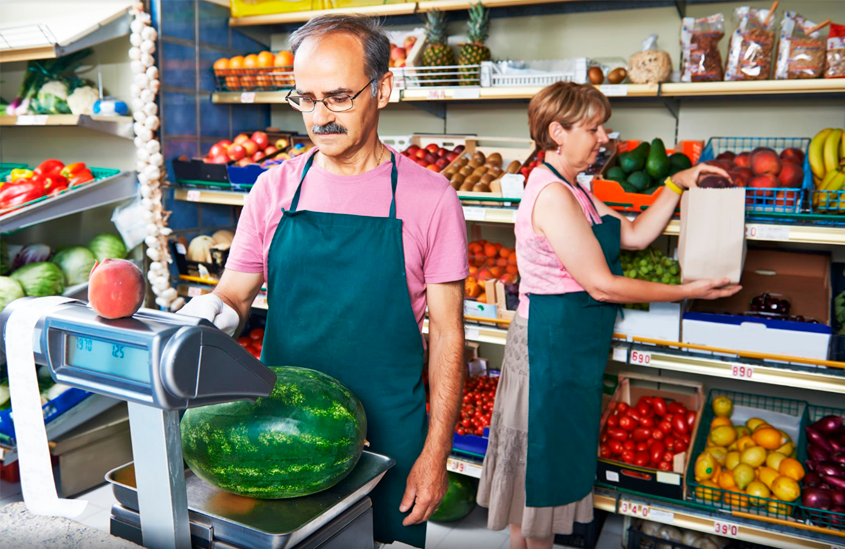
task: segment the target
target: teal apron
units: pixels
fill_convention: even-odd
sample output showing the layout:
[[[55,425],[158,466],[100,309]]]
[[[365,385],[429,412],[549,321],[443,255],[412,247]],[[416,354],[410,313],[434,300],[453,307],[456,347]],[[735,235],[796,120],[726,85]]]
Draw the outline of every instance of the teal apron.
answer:
[[[412,308],[406,279],[401,220],[396,218],[395,193],[398,179],[395,158],[391,153],[391,181],[393,197],[387,218],[297,210],[304,180],[313,163],[315,152],[307,160],[289,211],[285,211],[275,232],[268,256],[268,313],[261,361],[269,365],[290,365],[315,369],[334,377],[347,386],[361,401],[367,413],[369,450],[392,457],[396,462],[371,494],[374,511],[374,538],[386,544],[398,540],[413,546],[425,547],[426,523],[406,527],[401,524],[405,516],[399,509],[409,472],[423,448],[427,427],[424,387],[421,379],[424,352],[421,334]]]
[[[528,335],[529,367],[529,392],[528,443],[526,481],[526,505],[530,507],[550,507],[566,505],[581,500],[592,491],[596,475],[603,375],[608,358],[618,306],[597,301],[585,291],[553,295],[530,294],[529,302]],[[613,274],[623,275],[619,259],[621,231],[620,221],[612,216],[602,216],[602,223],[593,225],[592,230],[602,249]],[[553,167],[546,165],[555,175],[576,192],[586,193],[578,186],[572,187]]]

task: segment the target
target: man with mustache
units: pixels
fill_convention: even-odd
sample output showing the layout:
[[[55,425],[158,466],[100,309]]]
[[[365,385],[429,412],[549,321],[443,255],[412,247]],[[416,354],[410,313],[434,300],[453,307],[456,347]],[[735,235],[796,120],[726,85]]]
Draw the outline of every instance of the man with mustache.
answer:
[[[388,105],[394,78],[388,69],[389,41],[372,18],[337,15],[314,18],[291,35],[296,86],[287,96],[288,103],[302,114],[315,150],[263,173],[249,195],[239,221],[226,269],[213,294],[194,298],[183,311],[212,320],[221,329],[231,333],[247,319],[253,299],[266,279],[268,290],[268,312],[262,359],[267,365],[291,365],[318,369],[342,381],[361,399],[367,413],[370,450],[393,457],[397,462],[373,492],[375,539],[386,544],[396,540],[422,548],[425,543],[425,523],[447,491],[446,465],[462,394],[464,332],[462,324],[463,284],[468,272],[465,222],[458,196],[443,176],[425,169],[379,141],[377,131],[380,110]],[[420,331],[427,306],[429,317],[430,418],[427,422],[422,378],[424,342]]]

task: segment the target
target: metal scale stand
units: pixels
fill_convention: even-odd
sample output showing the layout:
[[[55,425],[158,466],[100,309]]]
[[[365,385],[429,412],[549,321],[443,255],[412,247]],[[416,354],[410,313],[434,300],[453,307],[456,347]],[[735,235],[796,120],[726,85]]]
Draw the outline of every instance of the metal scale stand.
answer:
[[[129,318],[105,320],[82,302],[70,302],[52,310],[38,321],[33,342],[35,363],[49,366],[54,381],[128,402],[134,462],[109,472],[105,479],[112,484],[118,504],[112,507],[111,533],[153,549],[188,549],[194,547],[217,549],[280,549],[294,546],[298,549],[373,549],[371,501],[366,496],[395,462],[387,457],[365,451],[353,472],[331,489],[309,496],[284,500],[258,500],[226,493],[205,483],[184,467],[181,448],[180,411],[188,408],[245,399],[250,400],[269,395],[275,383],[275,374],[229,337],[203,319],[144,309]],[[17,308],[39,307],[39,298],[22,298],[9,305],[0,316],[0,333],[5,347],[5,324]]]

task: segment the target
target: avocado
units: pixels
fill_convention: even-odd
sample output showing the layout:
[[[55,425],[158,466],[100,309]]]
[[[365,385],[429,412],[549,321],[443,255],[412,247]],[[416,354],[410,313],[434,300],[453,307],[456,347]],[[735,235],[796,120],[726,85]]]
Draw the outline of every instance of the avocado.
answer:
[[[656,180],[661,180],[668,176],[670,164],[662,140],[658,138],[652,141],[651,148],[646,163],[646,170],[647,174]]]
[[[658,185],[644,191],[644,194],[651,195],[653,195],[660,187],[661,189],[661,185]]]
[[[638,190],[633,186],[627,182],[621,182],[620,184],[625,193],[638,193]]]
[[[627,183],[631,186],[636,190],[635,192],[641,193],[650,186],[651,186],[652,182],[647,173],[640,171],[632,173],[628,176]]]
[[[669,173],[676,173],[679,171],[691,168],[692,164],[690,158],[686,154],[679,152],[669,155],[669,161],[671,168]]]
[[[609,169],[605,177],[609,180],[615,181],[621,183],[626,181],[627,176],[625,172],[620,167],[616,166]]]
[[[627,174],[642,170],[644,166],[649,153],[649,147],[648,143],[642,143],[632,151],[624,153],[619,156],[619,165]]]

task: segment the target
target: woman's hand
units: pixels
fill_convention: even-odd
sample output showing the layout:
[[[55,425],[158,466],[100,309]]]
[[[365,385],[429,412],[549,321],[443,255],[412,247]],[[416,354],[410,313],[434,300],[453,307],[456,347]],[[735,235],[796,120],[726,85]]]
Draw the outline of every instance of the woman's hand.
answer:
[[[697,185],[697,181],[704,175],[710,174],[724,177],[731,181],[731,178],[727,171],[712,165],[701,163],[691,168],[681,171],[671,176],[672,181],[677,185],[685,189],[689,189]]]
[[[732,296],[743,288],[739,285],[730,285],[730,281],[727,277],[722,279],[705,279],[683,284],[681,287],[685,289],[687,294],[687,299],[703,299],[712,300]]]

